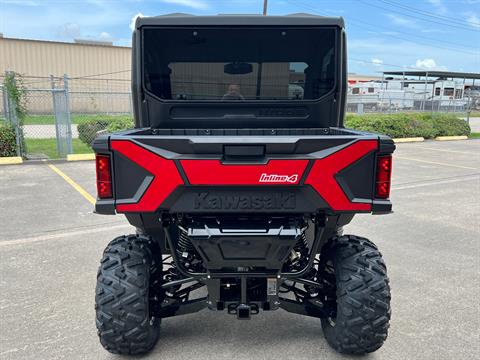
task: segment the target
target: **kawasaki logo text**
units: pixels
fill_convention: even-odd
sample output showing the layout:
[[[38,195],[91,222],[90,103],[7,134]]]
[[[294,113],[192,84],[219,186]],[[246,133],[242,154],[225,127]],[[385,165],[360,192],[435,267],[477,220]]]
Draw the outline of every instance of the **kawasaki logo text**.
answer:
[[[230,209],[234,210],[239,209],[247,210],[252,209],[256,210],[261,209],[295,209],[295,193],[274,193],[254,195],[222,195],[210,194],[207,192],[197,193],[194,202],[195,209],[222,209],[226,210]]]

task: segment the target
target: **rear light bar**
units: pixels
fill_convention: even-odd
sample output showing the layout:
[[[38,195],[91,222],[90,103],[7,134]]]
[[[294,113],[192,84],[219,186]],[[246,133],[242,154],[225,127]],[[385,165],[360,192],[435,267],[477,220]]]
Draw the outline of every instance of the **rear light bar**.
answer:
[[[111,172],[110,155],[100,155],[96,154],[96,168],[97,190],[98,198],[102,199],[111,198],[113,193],[112,191]]]
[[[392,170],[392,158],[391,154],[386,156],[379,156],[377,160],[376,178],[375,193],[376,198],[384,199],[388,199],[390,195],[391,174]]]

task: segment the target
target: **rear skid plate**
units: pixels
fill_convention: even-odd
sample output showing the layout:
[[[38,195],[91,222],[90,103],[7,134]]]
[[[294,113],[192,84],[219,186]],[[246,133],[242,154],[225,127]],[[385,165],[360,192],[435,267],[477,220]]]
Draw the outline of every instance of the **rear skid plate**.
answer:
[[[293,225],[277,223],[266,224],[262,227],[245,229],[241,228],[222,227],[213,220],[196,224],[188,228],[188,237],[202,258],[204,266],[209,270],[215,270],[231,268],[260,267],[272,270],[280,270],[288,256],[302,234],[302,229]]]

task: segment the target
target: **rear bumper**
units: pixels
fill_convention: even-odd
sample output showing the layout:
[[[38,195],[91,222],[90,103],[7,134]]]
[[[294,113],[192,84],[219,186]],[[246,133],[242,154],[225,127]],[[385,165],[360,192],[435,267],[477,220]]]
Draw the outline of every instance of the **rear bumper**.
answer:
[[[170,213],[210,214],[225,213],[259,213],[290,214],[294,213],[313,214],[322,211],[334,213],[323,200],[310,186],[290,188],[285,192],[278,188],[273,192],[264,189],[242,188],[203,188],[179,186],[167,199],[164,205]],[[392,204],[390,200],[377,200],[371,201],[371,211],[339,211],[335,213],[371,213],[375,215],[383,215],[392,213]],[[95,213],[105,215],[116,215],[115,200],[103,200],[97,199],[95,206]],[[209,202],[198,205],[201,200]],[[261,193],[260,197],[256,197],[255,193]],[[215,199],[211,203],[209,199]],[[227,205],[233,202],[233,206]],[[158,212],[163,211],[159,208]]]

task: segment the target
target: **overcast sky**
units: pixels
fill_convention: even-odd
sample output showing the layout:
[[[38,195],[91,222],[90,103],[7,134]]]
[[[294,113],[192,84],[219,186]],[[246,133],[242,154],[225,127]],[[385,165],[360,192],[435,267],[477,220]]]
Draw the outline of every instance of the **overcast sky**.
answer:
[[[269,0],[269,15],[280,15],[302,12],[331,16],[344,16],[347,26],[350,72],[369,74],[384,70],[400,70],[404,68],[434,69],[456,71],[480,72],[480,0]],[[78,38],[113,41],[117,45],[130,45],[131,23],[137,15],[149,16],[178,12],[202,15],[224,13],[261,13],[264,0],[53,0],[0,0],[0,30],[6,37],[66,41]]]

